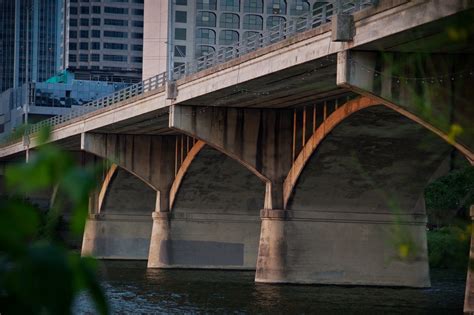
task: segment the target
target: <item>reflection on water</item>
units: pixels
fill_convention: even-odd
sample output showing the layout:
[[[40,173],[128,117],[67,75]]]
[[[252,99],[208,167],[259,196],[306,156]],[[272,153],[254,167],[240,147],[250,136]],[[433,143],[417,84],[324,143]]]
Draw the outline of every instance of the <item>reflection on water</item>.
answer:
[[[232,271],[179,270],[146,269],[146,263],[126,262],[105,262],[103,269],[104,287],[114,313],[165,313],[169,314],[196,313],[227,313],[240,314],[244,313],[283,314],[330,314],[334,313],[385,314],[461,314],[464,294],[465,273],[440,270],[432,270],[432,289],[422,289],[346,286],[272,285],[254,284],[254,272]],[[75,313],[93,313],[93,309],[87,297],[82,295],[75,305]]]

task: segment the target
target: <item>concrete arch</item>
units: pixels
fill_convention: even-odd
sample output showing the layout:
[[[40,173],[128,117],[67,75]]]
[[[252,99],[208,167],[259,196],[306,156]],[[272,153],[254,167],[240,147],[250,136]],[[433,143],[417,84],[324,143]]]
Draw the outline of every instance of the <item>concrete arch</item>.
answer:
[[[205,146],[205,142],[199,139],[193,146],[186,156],[179,169],[171,186],[170,191],[169,204],[169,209],[172,210],[174,203],[175,199],[183,179],[185,175],[191,164],[201,150]]]
[[[112,164],[105,177],[96,201],[96,213],[92,213],[87,220],[83,236],[82,255],[92,255],[98,258],[107,259],[120,259],[147,260],[153,223],[152,215],[156,205],[156,191],[148,184],[127,170],[120,167],[116,164]]]
[[[139,215],[149,216],[151,221],[151,213],[155,210],[156,202],[156,190],[137,176],[127,170],[120,167],[113,163],[104,179],[103,184],[99,192],[97,209],[99,214]]]
[[[294,281],[312,281],[316,283],[350,283],[426,287],[430,285],[426,231],[427,217],[422,194],[427,183],[454,147],[420,124],[381,104],[377,106],[366,103],[366,107],[356,111],[344,119],[327,134],[307,161],[287,205],[290,220],[283,225],[286,238],[285,276]],[[401,255],[401,248],[407,251]]]
[[[182,169],[183,171],[179,178],[180,186],[174,197],[172,212],[181,211],[191,212],[222,213],[226,212],[233,213],[233,209],[248,210],[248,214],[259,216],[264,203],[265,183],[260,181],[253,173],[240,163],[231,157],[216,149],[201,142],[189,159],[189,164]]]
[[[210,146],[206,146],[203,141],[198,141],[184,162],[174,187],[173,207],[170,209],[168,233],[165,237],[161,232],[159,243],[150,259],[155,262],[150,265],[171,268],[198,268],[237,269],[254,270],[256,265],[260,232],[260,211],[264,203],[265,185],[249,170],[229,156]]]
[[[379,99],[363,96],[349,101],[336,109],[315,131],[296,158],[283,184],[283,190],[284,208],[286,209],[299,177],[308,161],[329,132],[330,132],[339,124],[353,114],[364,109],[372,106],[383,105],[391,109],[409,119],[419,124],[434,133],[453,146],[463,154],[472,165],[474,162],[474,153],[461,144],[454,142],[444,133],[440,130],[425,122],[421,119],[400,107],[392,103],[386,101],[382,102]]]

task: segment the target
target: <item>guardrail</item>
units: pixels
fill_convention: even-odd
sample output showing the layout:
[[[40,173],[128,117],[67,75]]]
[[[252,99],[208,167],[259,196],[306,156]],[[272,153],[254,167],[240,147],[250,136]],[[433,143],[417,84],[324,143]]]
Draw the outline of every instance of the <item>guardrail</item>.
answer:
[[[192,63],[185,64],[172,69],[172,80],[178,80],[188,75],[193,74],[244,55],[277,42],[281,41],[294,35],[330,22],[333,15],[337,13],[344,13],[349,14],[371,6],[377,3],[377,0],[337,0],[330,2],[322,2],[322,5],[310,12],[296,17],[273,27],[263,32],[251,36],[231,46],[222,48],[217,51],[198,58]],[[25,135],[29,135],[37,132],[42,128],[46,126],[52,127],[94,111],[100,109],[162,87],[166,85],[168,73],[164,72],[138,83],[116,92],[110,95],[93,101],[71,110],[68,114],[55,116],[32,125],[28,126],[25,131]],[[3,146],[18,139],[4,139],[0,140]]]

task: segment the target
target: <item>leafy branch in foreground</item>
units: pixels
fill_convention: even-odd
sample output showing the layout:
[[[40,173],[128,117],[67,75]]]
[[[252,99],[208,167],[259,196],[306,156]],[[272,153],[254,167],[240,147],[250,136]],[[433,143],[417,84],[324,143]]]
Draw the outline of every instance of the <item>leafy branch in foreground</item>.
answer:
[[[97,309],[101,314],[108,314],[108,306],[96,275],[96,262],[91,258],[81,258],[79,254],[71,251],[62,243],[55,232],[61,214],[66,206],[72,208],[73,217],[71,223],[70,230],[78,236],[82,233],[88,211],[89,193],[95,188],[97,175],[100,169],[96,167],[82,167],[76,163],[71,155],[48,142],[49,130],[42,130],[38,136],[40,145],[28,163],[21,163],[7,167],[5,171],[5,183],[6,195],[0,201],[0,313],[67,314],[72,312],[72,305],[75,297],[79,292],[87,291],[94,301]],[[28,202],[27,197],[34,193],[43,191],[53,191],[49,209],[43,212]]]

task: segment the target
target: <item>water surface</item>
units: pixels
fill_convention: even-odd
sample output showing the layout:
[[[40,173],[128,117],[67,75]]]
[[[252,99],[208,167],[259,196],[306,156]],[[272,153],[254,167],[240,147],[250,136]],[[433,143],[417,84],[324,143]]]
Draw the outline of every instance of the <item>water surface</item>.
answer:
[[[101,273],[105,290],[114,314],[144,313],[171,314],[211,314],[215,313],[222,314],[462,314],[465,279],[465,271],[431,270],[432,287],[428,289],[317,285],[271,285],[254,283],[254,272],[238,271],[182,270],[146,269],[146,263],[126,262],[104,262]],[[93,308],[86,296],[80,296],[75,307],[75,313],[94,313]]]

